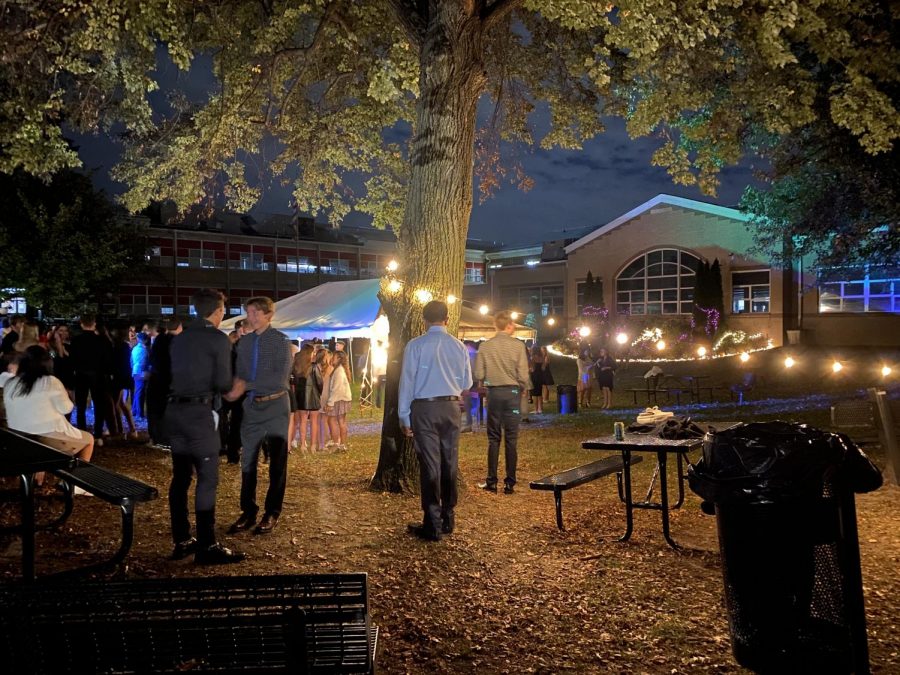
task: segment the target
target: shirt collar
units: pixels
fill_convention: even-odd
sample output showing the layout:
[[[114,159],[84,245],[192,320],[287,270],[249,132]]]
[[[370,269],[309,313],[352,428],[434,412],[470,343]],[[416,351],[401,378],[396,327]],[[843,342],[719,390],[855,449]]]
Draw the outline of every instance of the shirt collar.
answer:
[[[428,328],[428,332],[429,334],[435,332],[442,332],[446,334],[447,330],[446,326],[440,325],[436,325]]]

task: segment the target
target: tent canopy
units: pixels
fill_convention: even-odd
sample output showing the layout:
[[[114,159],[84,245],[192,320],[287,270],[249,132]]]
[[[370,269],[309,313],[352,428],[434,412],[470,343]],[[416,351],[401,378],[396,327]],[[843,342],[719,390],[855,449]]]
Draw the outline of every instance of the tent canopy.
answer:
[[[377,296],[381,282],[377,279],[328,282],[275,303],[276,311],[272,326],[288,335],[291,339],[370,337],[372,326],[380,311],[380,301]],[[477,310],[462,306],[458,335],[460,339],[485,339],[493,336],[495,331],[491,316],[482,316]],[[534,339],[535,330],[517,324],[515,336],[524,339]],[[220,329],[227,332],[233,330],[237,321],[243,319],[245,314],[222,322]]]

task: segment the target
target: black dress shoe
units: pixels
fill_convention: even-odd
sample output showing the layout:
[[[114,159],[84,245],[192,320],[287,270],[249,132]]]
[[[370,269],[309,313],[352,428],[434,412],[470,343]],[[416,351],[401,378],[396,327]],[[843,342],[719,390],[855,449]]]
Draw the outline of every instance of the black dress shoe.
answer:
[[[506,484],[503,490],[504,494],[512,494],[514,493],[514,489],[513,485]]]
[[[207,548],[197,550],[194,559],[195,564],[208,565],[215,565],[236,563],[245,559],[245,554],[240,552],[235,551],[217,543]]]
[[[498,491],[496,484],[492,484],[485,482],[486,483],[481,483],[477,486],[479,489],[494,493],[496,494]]]
[[[254,534],[266,534],[271,532],[276,527],[278,519],[278,516],[271,514],[266,514],[254,530]]]
[[[195,538],[191,538],[176,544],[170,557],[170,560],[176,561],[181,560],[195,553],[197,546],[197,541]]]
[[[423,524],[408,524],[408,532],[420,539],[431,542],[439,542],[441,539],[441,535],[430,528],[426,528]]]
[[[455,528],[455,515],[451,514],[452,515],[444,516],[442,518],[442,524],[441,533],[447,535],[452,534]]]
[[[234,522],[228,530],[228,534],[234,534],[246,530],[251,529],[254,525],[256,521],[256,514],[242,513],[240,517]]]

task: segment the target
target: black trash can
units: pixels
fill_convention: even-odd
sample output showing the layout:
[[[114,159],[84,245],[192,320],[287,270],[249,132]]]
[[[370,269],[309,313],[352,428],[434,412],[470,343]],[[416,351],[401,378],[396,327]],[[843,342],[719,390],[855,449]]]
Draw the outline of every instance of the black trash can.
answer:
[[[557,385],[557,397],[560,414],[572,414],[577,413],[578,409],[577,387],[573,385]]]
[[[726,602],[734,656],[740,665],[761,673],[869,673],[854,493],[875,490],[881,485],[881,473],[849,439],[791,422],[750,423],[705,438],[701,462],[689,469],[690,487],[704,499],[703,511],[716,513]]]

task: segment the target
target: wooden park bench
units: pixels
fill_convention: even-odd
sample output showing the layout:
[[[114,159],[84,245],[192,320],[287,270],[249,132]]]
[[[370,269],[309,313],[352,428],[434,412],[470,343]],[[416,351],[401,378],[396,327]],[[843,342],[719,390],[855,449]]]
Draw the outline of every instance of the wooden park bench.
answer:
[[[647,404],[654,403],[659,404],[659,394],[665,394],[668,402],[668,392],[666,388],[660,386],[660,375],[642,378],[644,386],[628,389],[631,394],[632,392],[634,404],[638,405],[638,395],[645,395]]]
[[[119,548],[110,559],[87,567],[80,567],[72,572],[83,573],[116,566],[123,561],[132,546],[134,529],[134,510],[136,503],[158,498],[158,489],[145,483],[94,464],[73,458],[64,468],[55,468],[50,471],[59,478],[65,504],[63,514],[44,527],[57,527],[66,521],[72,513],[74,507],[73,492],[75,486],[120,508],[122,529]],[[49,448],[28,435],[0,428],[0,453],[7,449],[27,454],[32,447],[48,453]]]
[[[589,464],[569,469],[556,474],[550,475],[530,483],[530,488],[537,490],[552,490],[554,494],[556,510],[556,521],[559,529],[564,530],[562,515],[562,492],[616,472],[619,489],[621,497],[621,488],[623,461],[621,456],[616,455],[595,461]],[[642,456],[637,455],[632,457],[631,464],[633,465],[643,460]]]
[[[900,485],[900,400],[888,398],[886,392],[871,388],[867,390],[867,400],[857,399],[837,402],[831,408],[831,428],[835,431],[844,433],[860,446],[875,445],[881,446],[891,470],[887,475],[895,484]]]
[[[373,673],[379,630],[370,623],[366,573],[344,574],[168,578],[70,584],[48,583],[0,586],[0,644],[5,672],[56,675],[67,673],[177,673],[194,670],[208,672]]]

